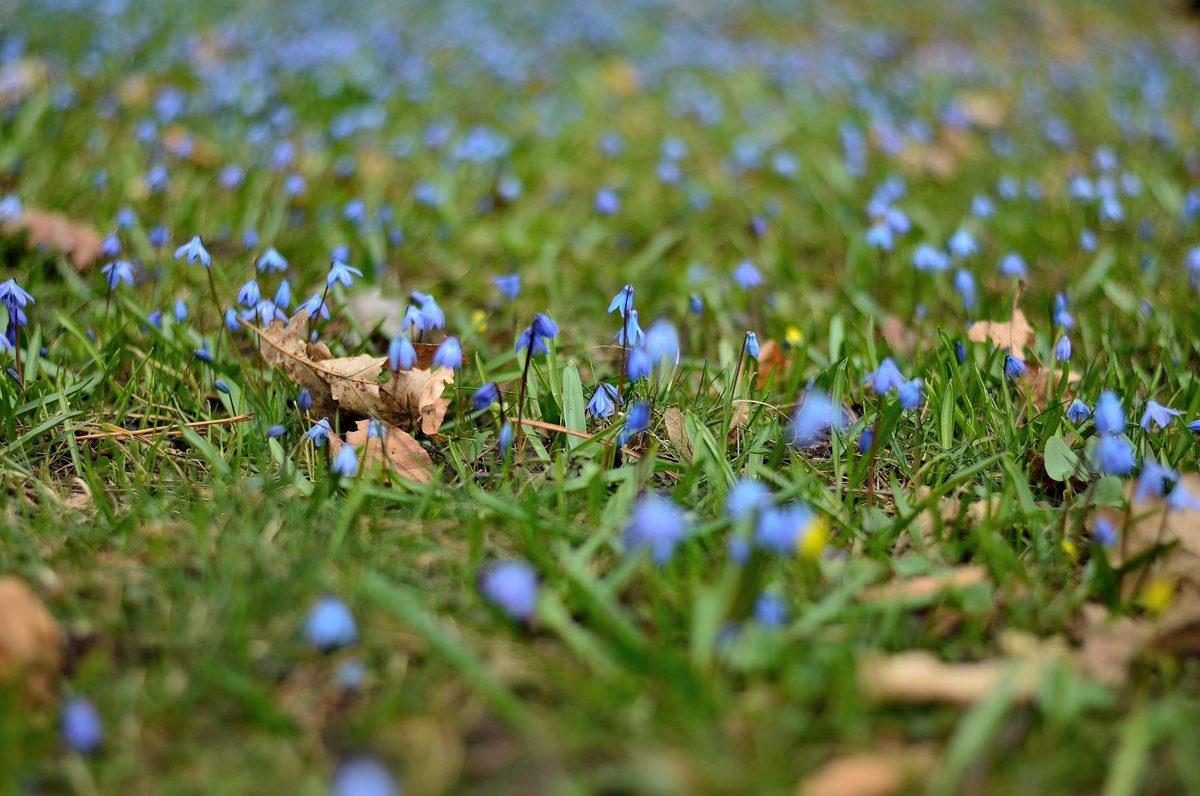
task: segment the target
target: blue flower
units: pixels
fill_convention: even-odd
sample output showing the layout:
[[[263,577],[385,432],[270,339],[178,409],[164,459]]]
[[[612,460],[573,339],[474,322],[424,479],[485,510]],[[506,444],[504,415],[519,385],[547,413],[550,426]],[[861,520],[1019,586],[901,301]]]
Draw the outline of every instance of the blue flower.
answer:
[[[307,312],[310,318],[314,318],[318,316],[325,319],[329,319],[330,315],[323,296],[319,293],[315,293],[305,302],[300,305],[297,309],[298,314],[301,311]]]
[[[1091,409],[1079,399],[1075,399],[1071,404],[1066,411],[1066,419],[1072,424],[1077,426],[1087,420],[1091,415]]]
[[[906,381],[893,359],[889,357],[884,359],[876,370],[870,373],[864,378],[863,383],[877,393],[885,393],[899,389]]]
[[[213,361],[213,356],[207,347],[207,343],[203,343],[202,347],[193,351],[193,356],[203,362],[211,364]]]
[[[407,337],[400,335],[390,341],[388,352],[389,367],[393,372],[412,369],[417,361],[417,354],[414,347]]]
[[[500,276],[493,279],[493,283],[504,297],[511,302],[515,300],[519,294],[521,289],[521,279],[520,274],[512,274]]]
[[[1168,495],[1166,501],[1168,510],[1173,511],[1187,511],[1200,512],[1200,503],[1187,489],[1183,483],[1177,483]]]
[[[914,252],[912,259],[912,264],[915,269],[923,272],[938,273],[947,270],[949,266],[949,258],[945,253],[928,244],[921,244]]]
[[[156,309],[149,314],[147,318],[149,324],[155,328],[162,329],[163,313],[162,309]]]
[[[1072,353],[1072,348],[1069,336],[1063,335],[1057,344],[1055,350],[1055,357],[1058,362],[1067,362],[1071,359]]]
[[[292,296],[289,282],[284,278],[280,283],[274,298],[274,304],[278,307],[286,309],[290,306]]]
[[[866,427],[860,436],[858,444],[858,449],[860,454],[864,455],[868,453],[875,441],[875,429],[872,427]]]
[[[1105,517],[1101,515],[1096,515],[1093,520],[1092,531],[1092,538],[1101,545],[1107,547],[1111,547],[1117,542],[1117,531],[1111,522]]]
[[[601,188],[596,192],[594,200],[594,209],[600,215],[615,215],[620,209],[620,201],[615,191],[609,188]]]
[[[266,436],[271,439],[277,439],[284,436],[286,433],[286,427],[281,424],[273,424],[266,429]]]
[[[433,296],[426,294],[421,302],[421,313],[425,319],[425,327],[422,331],[427,331],[431,329],[441,329],[445,328],[446,321],[445,314],[437,303]]]
[[[352,285],[356,277],[360,278],[364,275],[360,270],[350,266],[338,259],[333,259],[330,270],[327,276],[327,287],[330,288],[339,283],[348,288]]]
[[[439,346],[435,352],[432,362],[433,366],[449,368],[456,371],[462,367],[463,354],[458,338],[454,337],[447,337]]]
[[[244,231],[242,238],[242,244],[244,249],[248,251],[258,247],[259,237],[258,232],[253,229],[248,229]]]
[[[827,394],[819,391],[811,391],[797,410],[792,419],[791,431],[793,444],[800,447],[807,447],[819,441],[832,430],[841,430],[845,424],[845,413],[831,401]]]
[[[1144,461],[1141,472],[1135,486],[1134,497],[1135,501],[1144,501],[1152,497],[1157,498],[1163,497],[1179,480],[1179,473],[1173,469],[1160,465],[1155,459],[1151,458]]]
[[[1101,471],[1106,474],[1121,476],[1129,474],[1135,466],[1134,454],[1129,442],[1122,437],[1116,437],[1106,434],[1102,434],[1096,448],[1096,456]]]
[[[317,600],[308,613],[305,623],[305,634],[308,642],[322,651],[327,652],[357,644],[359,637],[358,629],[353,615],[348,606],[340,599],[331,595],[326,595]],[[353,450],[350,445],[342,450]]]
[[[649,377],[653,369],[654,364],[647,350],[643,347],[639,347],[630,350],[627,363],[626,374],[630,380],[635,382]]]
[[[627,445],[632,438],[646,430],[649,426],[651,415],[650,407],[646,402],[637,401],[632,404],[626,417],[625,423],[618,437],[618,445],[623,446]]]
[[[22,288],[14,279],[10,278],[0,285],[0,303],[13,313],[29,304],[36,303],[31,295]]]
[[[960,269],[955,273],[954,285],[954,289],[960,296],[965,309],[969,311],[973,309],[977,303],[977,294],[975,278],[972,273],[964,269]]]
[[[735,269],[733,273],[733,281],[744,291],[748,291],[753,288],[759,286],[764,282],[761,274],[755,265],[750,260],[743,260]]]
[[[885,252],[891,252],[894,247],[894,233],[891,227],[884,223],[878,223],[871,226],[868,230],[865,237],[867,243],[869,247]]]
[[[622,328],[613,336],[619,345],[633,347],[642,345],[645,339],[645,334],[641,328],[639,323],[637,310],[630,310],[623,323]]]
[[[1095,410],[1094,420],[1097,431],[1103,434],[1118,435],[1125,431],[1126,419],[1120,400],[1113,391],[1105,391],[1099,396]]]
[[[689,312],[695,315],[699,315],[703,314],[704,308],[704,304],[702,298],[698,295],[692,293],[689,297]]]
[[[485,598],[514,620],[526,622],[532,618],[536,609],[539,585],[536,573],[533,567],[525,561],[507,561],[494,564],[486,569],[481,579],[481,590]]]
[[[975,239],[967,230],[960,228],[950,238],[947,245],[950,252],[955,256],[961,258],[965,258],[978,252],[978,245]]]
[[[242,286],[237,295],[237,302],[246,307],[251,308],[256,307],[261,299],[261,293],[260,288],[256,280],[252,279]]]
[[[976,195],[972,201],[972,214],[979,218],[989,218],[993,216],[995,212],[995,204],[991,198],[986,195]]]
[[[8,221],[12,222],[19,221],[23,214],[23,208],[19,198],[14,195],[6,195],[0,201],[0,221]]]
[[[427,331],[431,326],[429,321],[419,308],[412,305],[407,305],[402,324],[402,331],[407,331],[411,325],[421,332]]]
[[[474,411],[481,412],[491,407],[497,400],[499,393],[497,385],[493,382],[487,382],[478,389],[472,397]]]
[[[270,247],[257,259],[257,270],[261,272],[282,272],[287,270],[289,266],[287,259],[282,256],[274,247]]]
[[[902,408],[906,410],[913,410],[918,408],[922,402],[924,385],[922,379],[914,379],[904,383],[899,387],[898,392],[899,401]]]
[[[173,314],[177,323],[182,323],[188,319],[188,308],[186,302],[182,299],[177,299],[173,308]]]
[[[134,227],[139,222],[136,213],[130,208],[126,206],[119,209],[116,216],[116,224],[119,229],[128,229]],[[178,259],[178,253],[175,258]]]
[[[509,449],[514,439],[514,431],[512,425],[506,421],[501,427],[498,437],[498,445],[500,457],[507,460]]]
[[[636,501],[625,535],[625,543],[633,553],[648,548],[654,561],[661,566],[669,562],[677,546],[687,536],[689,529],[684,512],[669,498],[653,494],[644,494]]]
[[[1141,428],[1145,431],[1149,431],[1151,422],[1159,428],[1164,428],[1168,426],[1174,417],[1179,417],[1181,412],[1158,403],[1149,399],[1140,421]]]
[[[536,313],[530,328],[534,335],[543,339],[548,340],[552,339],[557,336],[560,330],[558,326],[548,315],[541,313]]]
[[[118,260],[107,264],[102,268],[102,272],[106,277],[110,293],[115,291],[119,284],[123,282],[132,287],[133,285],[133,267],[130,262],[123,260]]]
[[[789,612],[785,601],[777,595],[769,593],[764,593],[757,598],[754,608],[754,618],[763,627],[774,628],[785,625],[789,617]]]
[[[1018,253],[1008,253],[1000,262],[998,268],[999,272],[1004,276],[1017,279],[1025,279],[1028,275],[1028,268],[1023,258]]]
[[[312,397],[310,391],[306,388],[301,387],[297,397],[297,406],[302,413],[307,413],[311,410],[313,403]]]
[[[744,347],[745,353],[751,357],[757,360],[761,352],[761,348],[757,338],[756,333],[752,331],[748,331],[745,336]]]
[[[113,258],[118,256],[122,251],[122,246],[118,235],[114,233],[105,237],[102,242],[101,249],[101,256],[107,258]]]
[[[1005,375],[1010,379],[1016,380],[1022,378],[1027,371],[1027,367],[1026,363],[1015,355],[1009,354],[1005,358]]]
[[[179,260],[186,257],[187,261],[189,265],[199,262],[206,268],[211,267],[211,256],[204,246],[199,236],[194,236],[189,242],[179,247],[175,250],[174,259]]]
[[[610,314],[618,310],[623,317],[633,309],[634,295],[634,287],[628,283],[616,294],[610,302],[607,313]]]
[[[215,379],[214,385],[217,391],[227,395],[231,395],[231,389],[228,384],[221,379]]]
[[[1068,310],[1066,297],[1061,293],[1056,293],[1054,301],[1054,307],[1053,314],[1055,324],[1062,326],[1068,330],[1074,327],[1074,319]]]
[[[780,555],[794,555],[803,534],[810,525],[813,518],[811,511],[803,504],[792,504],[784,507],[769,508],[762,513],[756,527],[756,542],[759,547]]]
[[[368,439],[385,439],[389,433],[387,425],[380,420],[372,418],[369,422],[367,433]]]
[[[587,405],[587,412],[594,418],[608,418],[615,412],[620,399],[615,387],[606,383],[600,383]]]
[[[60,718],[60,730],[63,743],[78,754],[89,755],[98,751],[103,743],[103,725],[99,714],[94,705],[85,697],[72,697],[63,706]]]
[[[331,471],[336,475],[346,477],[353,477],[358,473],[359,464],[356,450],[353,445],[346,444],[340,449],[331,466]]]
[[[237,310],[233,308],[227,308],[224,314],[224,322],[227,329],[231,332],[237,331],[241,325],[238,315]]]
[[[646,333],[645,342],[645,348],[652,362],[656,365],[665,363],[669,365],[677,364],[680,354],[679,337],[675,328],[668,320],[660,319],[652,323]]]
[[[727,516],[734,521],[750,516],[770,505],[773,497],[769,488],[760,481],[745,477],[738,479],[730,490],[726,497],[725,507]]]
[[[367,757],[358,757],[339,763],[330,784],[330,796],[403,796],[403,790],[399,787],[386,767],[374,759]]]

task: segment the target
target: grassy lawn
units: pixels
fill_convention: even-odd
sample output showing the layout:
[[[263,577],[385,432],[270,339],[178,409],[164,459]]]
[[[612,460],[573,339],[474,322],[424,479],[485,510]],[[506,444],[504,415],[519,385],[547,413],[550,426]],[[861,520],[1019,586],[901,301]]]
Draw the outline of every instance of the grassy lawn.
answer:
[[[68,3],[0,3],[0,602],[0,793],[577,794],[1200,794],[1200,470],[1197,459],[1200,250],[1200,42],[1194,22],[1168,4],[654,2],[315,4]],[[395,787],[363,784],[372,770]]]

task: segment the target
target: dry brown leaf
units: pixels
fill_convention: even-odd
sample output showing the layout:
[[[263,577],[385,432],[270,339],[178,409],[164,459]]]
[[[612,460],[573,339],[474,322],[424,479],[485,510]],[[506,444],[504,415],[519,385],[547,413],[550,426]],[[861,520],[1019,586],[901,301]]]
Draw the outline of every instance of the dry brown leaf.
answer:
[[[945,572],[903,579],[899,579],[864,590],[860,595],[860,600],[867,602],[878,602],[904,600],[921,600],[945,591],[964,589],[977,584],[988,582],[987,570],[978,566],[962,566]]]
[[[814,775],[803,782],[797,790],[798,796],[888,796],[899,791],[908,783],[925,778],[933,770],[935,762],[933,755],[927,748],[916,747],[900,751],[861,753],[836,758],[823,765]]]
[[[82,270],[100,258],[102,247],[102,236],[91,227],[73,221],[61,214],[25,207],[17,219],[4,222],[1,230],[7,235],[13,236],[23,232],[27,234],[30,246],[38,249],[67,254],[77,270]]]
[[[1034,330],[1029,324],[1023,312],[1019,309],[1014,309],[1011,320],[1006,322],[980,321],[972,324],[968,330],[968,338],[972,341],[981,343],[990,342],[996,347],[1006,349],[1018,355],[1026,348],[1031,346],[1034,340]]]
[[[1129,667],[1155,635],[1153,627],[1147,622],[1127,617],[1112,618],[1102,606],[1092,603],[1083,606],[1084,628],[1081,647],[1075,657],[1077,668],[1084,674],[1101,683],[1113,687],[1123,684],[1127,678]]]
[[[38,700],[51,697],[53,683],[60,666],[62,634],[53,617],[23,580],[12,576],[0,577],[0,682],[10,682],[23,677],[26,693]]]
[[[454,372],[448,368],[414,369],[393,374],[389,382],[380,383],[388,359],[365,354],[352,357],[333,358],[325,344],[308,344],[301,338],[307,331],[308,313],[302,310],[285,325],[276,320],[261,331],[261,352],[267,362],[277,366],[298,385],[308,389],[313,401],[314,416],[331,416],[339,409],[351,414],[380,420],[392,426],[411,426],[418,423],[426,435],[437,434],[451,403],[444,395],[446,387],[454,382]]]
[[[945,663],[928,651],[913,651],[867,659],[860,667],[859,678],[860,688],[867,698],[879,702],[914,704],[947,704],[965,707],[977,703],[1005,684],[1009,685],[1012,700],[1027,701],[1033,697],[1049,665],[1067,656],[1061,644],[1052,641],[1044,642],[1032,640],[1004,657],[975,662]]]
[[[757,375],[755,384],[758,389],[764,389],[774,376],[777,381],[779,376],[790,364],[790,360],[785,357],[782,347],[777,341],[770,339],[762,344],[758,360],[759,371]]]
[[[668,438],[683,462],[689,463],[693,460],[694,450],[689,436],[686,431],[686,420],[684,414],[676,407],[669,407],[664,411],[663,418]]]
[[[917,341],[917,334],[905,322],[895,315],[889,315],[884,318],[880,328],[881,335],[888,344],[893,352],[903,354],[911,352],[915,348]]]
[[[346,433],[344,442],[334,434],[329,437],[332,457],[336,455],[346,443],[352,445],[357,449],[361,469],[366,473],[383,472],[388,478],[393,473],[407,480],[419,483],[430,483],[432,475],[432,462],[427,452],[410,434],[399,429],[386,426],[386,437],[372,437],[369,433],[370,420],[359,420],[355,429]]]
[[[1200,511],[1187,506],[1167,512],[1165,500],[1156,496],[1138,499],[1136,481],[1126,484],[1126,496],[1129,502],[1129,520],[1117,544],[1110,550],[1110,560],[1116,568],[1161,547],[1160,553],[1141,576],[1133,575],[1125,579],[1128,588],[1154,580],[1169,579],[1178,582],[1182,591],[1200,595]],[[1200,474],[1188,473],[1182,475],[1175,489],[1186,489],[1196,500],[1200,500]],[[1109,512],[1098,512],[1096,517],[1105,517],[1120,530],[1123,517]]]

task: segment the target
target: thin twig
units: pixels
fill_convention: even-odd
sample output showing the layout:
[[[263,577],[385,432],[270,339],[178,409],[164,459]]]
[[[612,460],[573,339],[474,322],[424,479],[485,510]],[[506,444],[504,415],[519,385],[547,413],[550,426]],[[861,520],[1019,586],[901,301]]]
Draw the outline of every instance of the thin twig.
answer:
[[[122,429],[111,432],[101,432],[77,436],[76,441],[98,440],[125,437],[140,437],[163,432],[170,436],[181,434],[183,428],[197,428],[246,422],[254,418],[253,414],[245,414],[233,417],[190,422],[177,425],[163,426],[157,426],[144,429]]]

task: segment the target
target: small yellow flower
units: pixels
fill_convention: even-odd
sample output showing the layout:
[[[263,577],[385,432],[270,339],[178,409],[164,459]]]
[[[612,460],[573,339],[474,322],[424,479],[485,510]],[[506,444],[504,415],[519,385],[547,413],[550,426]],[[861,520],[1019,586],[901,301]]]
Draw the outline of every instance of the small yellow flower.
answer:
[[[471,319],[471,323],[476,333],[479,334],[486,332],[487,326],[487,315],[483,310],[477,309],[472,314]]]
[[[1073,562],[1078,559],[1079,552],[1077,547],[1073,541],[1066,539],[1064,539],[1061,544],[1062,549],[1069,559]]]
[[[825,517],[815,516],[801,534],[797,543],[798,552],[801,557],[814,560],[820,557],[824,550],[829,537],[829,522]]]
[[[785,342],[789,348],[794,348],[798,347],[804,342],[804,336],[800,329],[795,326],[789,326],[785,332]]]
[[[1170,608],[1175,599],[1176,583],[1173,578],[1158,578],[1148,583],[1138,596],[1137,602],[1141,605],[1150,613],[1156,615],[1162,615]]]

